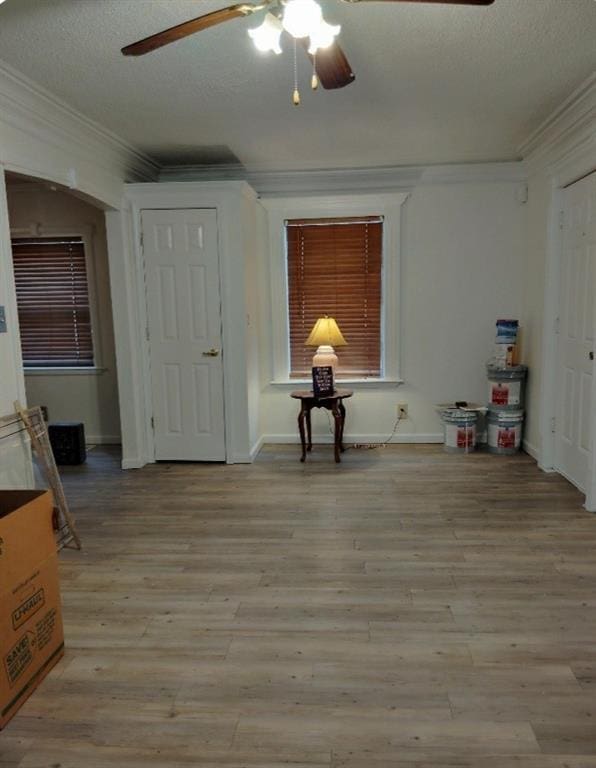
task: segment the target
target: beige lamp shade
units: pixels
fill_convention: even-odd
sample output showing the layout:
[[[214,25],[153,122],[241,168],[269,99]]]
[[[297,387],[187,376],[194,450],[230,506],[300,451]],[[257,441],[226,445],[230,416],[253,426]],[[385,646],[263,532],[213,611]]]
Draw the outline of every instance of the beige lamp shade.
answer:
[[[332,366],[334,376],[338,365],[338,358],[334,351],[333,346],[345,346],[347,344],[334,318],[326,316],[317,320],[309,336],[305,342],[305,346],[313,346],[317,347],[312,363],[313,367],[324,366]]]
[[[331,346],[345,346],[347,344],[334,318],[326,316],[317,320],[309,336],[305,342],[305,346],[311,346],[318,347],[322,345]]]

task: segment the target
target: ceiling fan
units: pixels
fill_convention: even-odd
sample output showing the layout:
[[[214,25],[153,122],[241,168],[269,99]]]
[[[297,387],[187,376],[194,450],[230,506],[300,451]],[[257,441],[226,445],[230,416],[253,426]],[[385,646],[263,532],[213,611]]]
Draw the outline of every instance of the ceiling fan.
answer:
[[[284,30],[296,41],[300,42],[307,52],[313,64],[313,90],[320,82],[325,89],[342,88],[353,82],[355,76],[345,55],[335,38],[340,30],[340,25],[334,26],[324,21],[321,9],[316,0],[257,0],[253,3],[238,3],[187,21],[124,47],[121,52],[127,56],[140,56],[213,26],[241,17],[248,17],[260,11],[267,11],[263,23],[255,29],[249,29],[248,33],[259,50],[281,53],[280,36]],[[380,0],[386,2],[422,2],[453,5],[490,6],[495,0]],[[295,81],[294,104],[301,103]],[[373,0],[341,0],[346,3],[369,2]]]

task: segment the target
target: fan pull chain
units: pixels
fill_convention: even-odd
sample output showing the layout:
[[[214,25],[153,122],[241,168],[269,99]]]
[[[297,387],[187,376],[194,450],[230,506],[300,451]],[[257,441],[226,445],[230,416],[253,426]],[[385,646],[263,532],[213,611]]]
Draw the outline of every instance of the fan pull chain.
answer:
[[[313,91],[317,89],[319,85],[319,81],[316,70],[316,51],[313,55],[313,72],[311,80],[311,87]]]
[[[297,42],[295,37],[294,39],[294,48],[293,52],[294,60],[294,80],[293,103],[296,107],[300,105],[300,94],[298,88],[297,60]]]

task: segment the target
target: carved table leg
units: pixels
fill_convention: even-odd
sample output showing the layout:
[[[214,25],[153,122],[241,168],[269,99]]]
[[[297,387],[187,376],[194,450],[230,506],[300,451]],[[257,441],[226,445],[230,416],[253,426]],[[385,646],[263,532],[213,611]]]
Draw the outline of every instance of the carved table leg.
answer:
[[[345,421],[346,410],[341,399],[339,402],[339,409],[341,416],[341,423],[339,443],[340,443],[339,447],[341,452],[345,452],[345,448],[343,444],[344,429]]]
[[[334,400],[331,408],[335,423],[334,440],[334,446],[335,462],[338,463],[341,461],[340,457],[341,435],[342,417],[338,401]]]
[[[304,424],[307,411],[303,403],[298,416],[298,424],[301,441],[302,452],[300,461],[304,463],[306,456],[306,450],[305,429]]]
[[[307,451],[312,451],[312,445],[311,422],[311,409],[309,408],[306,412],[306,421],[307,443]]]

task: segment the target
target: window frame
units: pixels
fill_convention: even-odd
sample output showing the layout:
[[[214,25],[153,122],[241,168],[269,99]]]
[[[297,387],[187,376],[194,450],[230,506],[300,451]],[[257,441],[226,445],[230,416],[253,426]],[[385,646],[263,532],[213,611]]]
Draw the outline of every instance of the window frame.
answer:
[[[81,225],[74,229],[47,226],[33,223],[28,227],[13,227],[10,231],[10,239],[39,238],[81,238],[84,250],[90,313],[93,354],[94,362],[92,366],[47,366],[23,367],[24,375],[90,375],[102,373],[105,369],[102,363],[101,337],[98,311],[97,284],[95,269],[95,259],[93,255],[94,225]]]
[[[368,194],[278,198],[267,198],[260,201],[268,213],[269,244],[271,359],[271,384],[291,384],[308,383],[310,379],[290,378],[290,360],[286,237],[285,220],[297,219],[338,218],[360,216],[383,216],[382,264],[381,377],[342,379],[343,383],[375,384],[384,383],[401,383],[400,372],[399,320],[401,283],[400,276],[401,207],[409,196],[408,192],[398,193]]]

